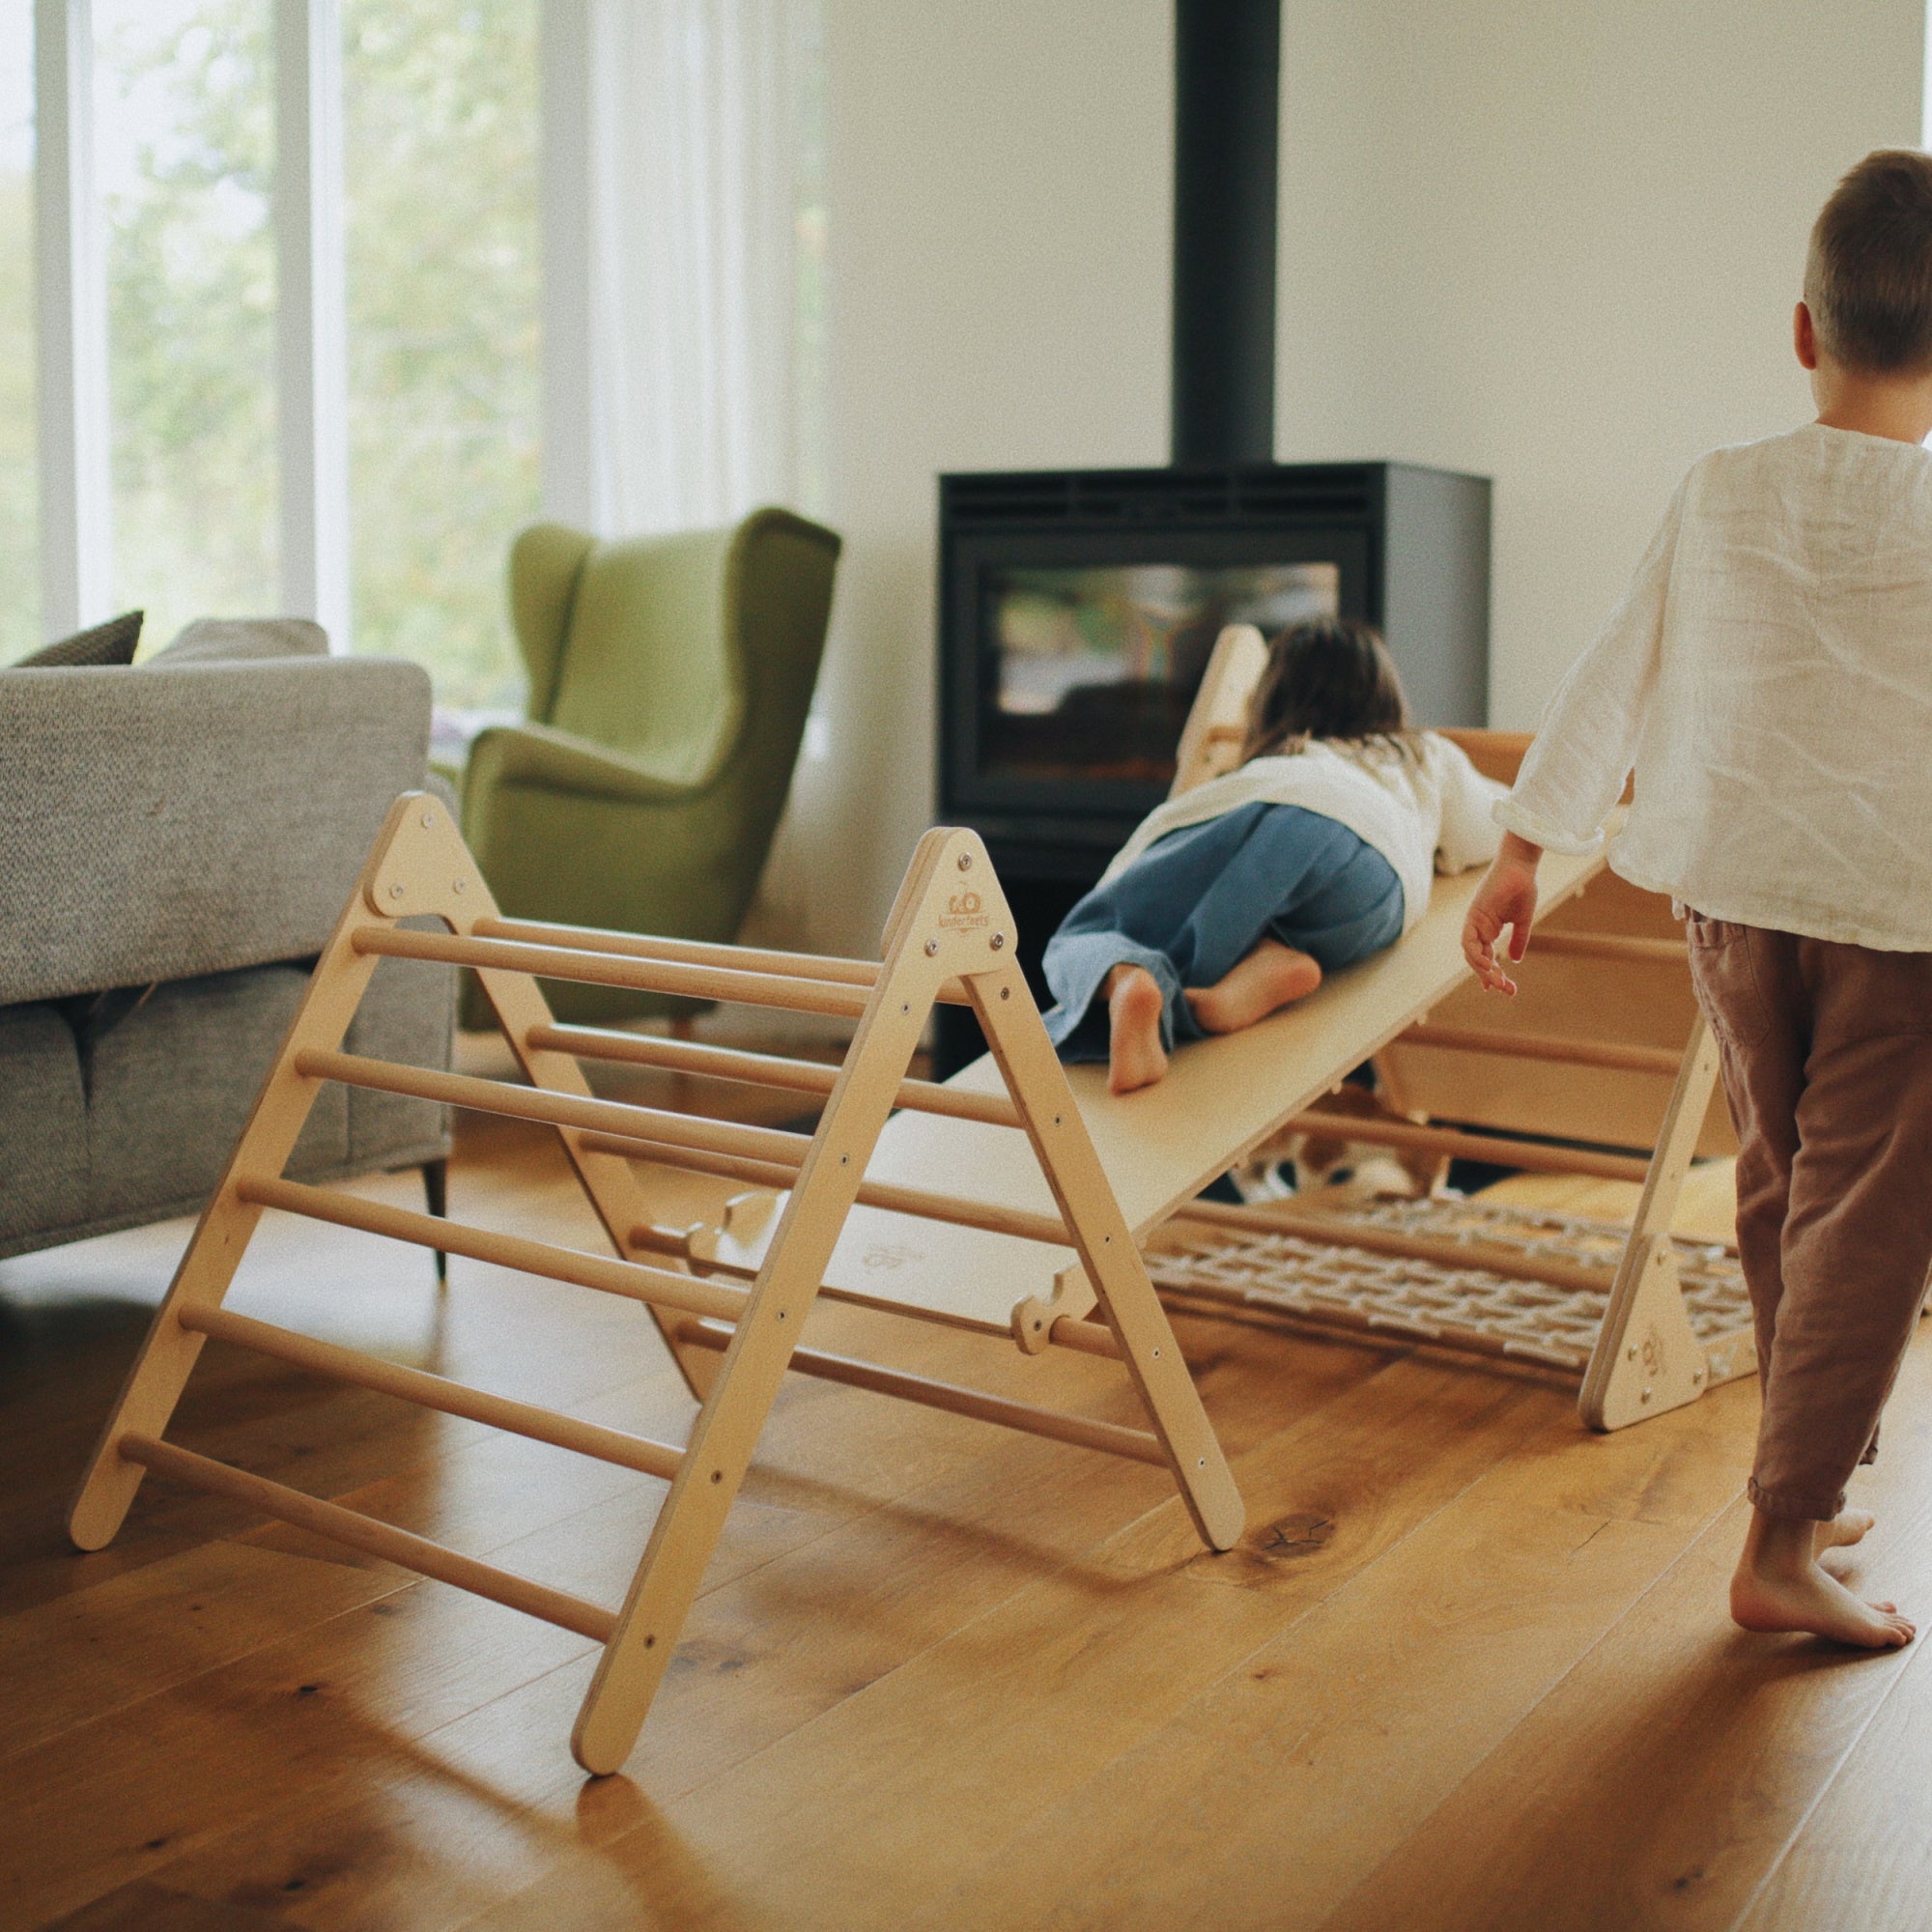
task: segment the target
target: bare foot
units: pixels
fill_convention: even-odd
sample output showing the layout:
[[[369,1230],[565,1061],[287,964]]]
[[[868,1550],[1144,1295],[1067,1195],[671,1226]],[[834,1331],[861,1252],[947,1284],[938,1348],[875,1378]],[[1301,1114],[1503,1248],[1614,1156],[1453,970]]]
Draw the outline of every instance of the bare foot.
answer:
[[[1871,1513],[1861,1510],[1844,1510],[1830,1521],[1816,1523],[1814,1534],[1814,1549],[1820,1554],[1831,1548],[1853,1546],[1861,1541],[1874,1524],[1875,1519]]]
[[[1917,1627],[1889,1603],[1866,1604],[1816,1562],[1816,1550],[1859,1541],[1873,1521],[1865,1512],[1845,1512],[1830,1522],[1770,1518],[1756,1511],[1729,1590],[1733,1620],[1747,1630],[1767,1633],[1808,1633],[1858,1648],[1897,1649],[1913,1640]]]
[[[1309,995],[1320,985],[1322,975],[1319,963],[1311,956],[1272,939],[1264,939],[1214,985],[1204,989],[1187,989],[1184,993],[1203,1031],[1221,1035],[1248,1027],[1278,1009]]]
[[[1123,964],[1113,968],[1106,982],[1110,1026],[1109,1090],[1119,1095],[1158,1082],[1166,1073],[1168,1057],[1162,1043],[1160,1026],[1163,1003],[1160,987],[1151,973],[1141,966]]]

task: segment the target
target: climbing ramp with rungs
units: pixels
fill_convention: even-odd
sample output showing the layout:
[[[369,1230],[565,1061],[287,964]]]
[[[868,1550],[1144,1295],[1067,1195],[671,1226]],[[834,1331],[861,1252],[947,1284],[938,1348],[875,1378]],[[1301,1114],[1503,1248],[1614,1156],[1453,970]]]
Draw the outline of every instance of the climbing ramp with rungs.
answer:
[[[428,794],[407,794],[394,806],[103,1434],[69,1518],[73,1542],[89,1550],[110,1542],[151,1470],[580,1633],[604,1648],[573,1733],[572,1751],[590,1773],[613,1772],[632,1749],[785,1373],[802,1372],[1166,1468],[1208,1547],[1229,1548],[1243,1530],[1242,1502],[1013,954],[1013,921],[980,841],[969,832],[936,829],[921,841],[893,911],[880,963],[821,958],[504,920],[445,810]],[[204,1342],[212,1337],[340,1379],[608,1461],[669,1483],[624,1603],[601,1606],[169,1442],[165,1431]],[[626,1297],[648,1308],[699,1404],[685,1442],[659,1442],[463,1385],[228,1311],[222,1302],[264,1210],[272,1208]],[[316,1095],[329,1082],[423,1098],[555,1127],[613,1251],[596,1255],[286,1180],[281,1172]],[[1124,1427],[798,1347],[806,1317],[838,1256],[852,1262],[870,1306],[1119,1359],[1138,1394],[1148,1426]],[[389,957],[475,970],[528,1085],[425,1069],[341,1052],[344,1035],[379,960]],[[839,1067],[555,1023],[537,982],[543,977],[834,1015],[856,1025]],[[729,1123],[593,1096],[579,1057],[653,1063],[810,1093],[824,1107],[812,1134]],[[970,1168],[877,1172],[880,1135],[893,1116],[972,1126],[1036,1178],[1025,1208],[977,1194]],[[735,1179],[772,1209],[757,1221],[755,1261],[733,1259],[731,1232],[668,1228],[654,1214],[634,1162]],[[991,1043],[997,1076],[961,1092],[907,1077],[931,1009],[939,1000],[970,1005]],[[890,1256],[930,1230],[954,1241],[947,1253],[987,1278],[954,1283],[951,1296],[894,1298]],[[1030,1255],[1081,1281],[1077,1314],[1013,1322]]]

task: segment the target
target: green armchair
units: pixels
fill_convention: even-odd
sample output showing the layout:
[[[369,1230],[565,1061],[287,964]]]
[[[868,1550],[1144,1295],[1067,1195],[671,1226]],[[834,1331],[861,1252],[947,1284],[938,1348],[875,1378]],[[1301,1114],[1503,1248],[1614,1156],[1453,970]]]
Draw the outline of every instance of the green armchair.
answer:
[[[512,621],[529,674],[528,724],[489,728],[472,745],[463,786],[463,831],[507,916],[710,940],[734,940],[752,898],[787,794],[822,652],[840,541],[836,533],[780,509],[762,509],[731,528],[606,543],[555,525],[536,525],[515,539],[508,571]],[[692,1012],[694,1003],[664,996],[556,982],[547,988],[559,1017],[588,1023]],[[479,987],[465,991],[464,1024],[488,1024]]]

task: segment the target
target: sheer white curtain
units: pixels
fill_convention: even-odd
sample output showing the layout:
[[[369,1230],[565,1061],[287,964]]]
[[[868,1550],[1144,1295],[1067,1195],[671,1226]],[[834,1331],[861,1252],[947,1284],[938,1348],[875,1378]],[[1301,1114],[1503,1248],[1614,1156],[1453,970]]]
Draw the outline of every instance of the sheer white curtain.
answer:
[[[797,223],[810,156],[807,90],[816,40],[816,0],[590,0],[587,147],[591,499],[597,524],[608,533],[640,533],[726,523],[761,502],[797,503],[801,491]]]

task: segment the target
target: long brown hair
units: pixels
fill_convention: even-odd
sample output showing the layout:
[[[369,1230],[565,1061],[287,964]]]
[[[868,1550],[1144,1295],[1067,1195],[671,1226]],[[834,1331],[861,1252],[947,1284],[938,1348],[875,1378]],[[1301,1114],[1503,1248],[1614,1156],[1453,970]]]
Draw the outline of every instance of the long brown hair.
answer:
[[[1251,699],[1241,760],[1298,753],[1310,740],[1328,739],[1358,743],[1378,739],[1405,750],[1409,726],[1406,703],[1397,668],[1376,629],[1351,618],[1320,617],[1293,624],[1271,642],[1268,659]]]

